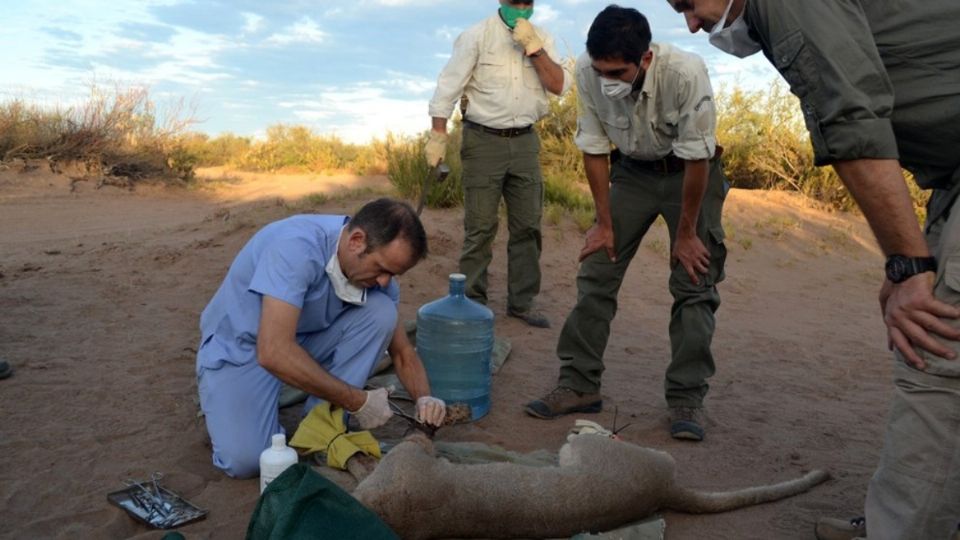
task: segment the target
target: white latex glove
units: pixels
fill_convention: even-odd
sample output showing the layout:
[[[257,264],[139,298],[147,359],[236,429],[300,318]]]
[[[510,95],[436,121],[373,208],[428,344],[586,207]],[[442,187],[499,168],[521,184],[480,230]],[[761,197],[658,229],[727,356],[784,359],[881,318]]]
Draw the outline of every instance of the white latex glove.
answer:
[[[393,415],[388,403],[389,392],[387,388],[381,388],[365,392],[366,399],[362,407],[356,411],[351,413],[363,430],[369,430],[384,425]]]
[[[446,411],[446,406],[443,400],[430,396],[422,396],[416,400],[416,413],[417,419],[426,424],[439,427],[442,423],[445,417]]]
[[[432,168],[437,166],[445,157],[448,138],[448,134],[430,129],[429,136],[424,151],[427,163]]]
[[[523,47],[526,55],[530,56],[543,49],[543,42],[537,33],[533,25],[526,19],[517,19],[516,25],[513,31],[512,36],[513,40]]]

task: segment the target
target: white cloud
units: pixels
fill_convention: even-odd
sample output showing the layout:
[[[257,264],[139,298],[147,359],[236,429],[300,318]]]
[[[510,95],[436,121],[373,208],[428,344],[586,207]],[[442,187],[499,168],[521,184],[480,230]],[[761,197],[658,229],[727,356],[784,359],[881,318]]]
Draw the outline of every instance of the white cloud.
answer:
[[[438,38],[449,42],[453,42],[455,38],[459,36],[463,31],[462,27],[457,27],[445,25],[435,30],[434,34]]]
[[[545,5],[535,4],[534,14],[531,21],[532,22],[537,25],[546,25],[558,20],[559,20],[561,13],[557,10],[549,5]]]
[[[242,34],[254,34],[263,28],[264,17],[254,13],[244,12],[240,15],[245,19],[245,23],[242,29]]]
[[[328,38],[329,34],[320,29],[319,25],[313,19],[308,16],[304,16],[294,24],[287,27],[282,32],[271,35],[266,41],[269,43],[277,45],[287,45],[295,43],[319,44],[324,42]]]
[[[328,87],[320,90],[314,98],[285,101],[280,105],[291,110],[296,119],[310,123],[310,127],[319,133],[335,134],[348,142],[365,143],[374,138],[384,138],[388,133],[411,135],[424,131],[429,127],[426,98],[418,99],[391,97],[385,88],[374,86],[370,83],[359,83],[340,87]]]

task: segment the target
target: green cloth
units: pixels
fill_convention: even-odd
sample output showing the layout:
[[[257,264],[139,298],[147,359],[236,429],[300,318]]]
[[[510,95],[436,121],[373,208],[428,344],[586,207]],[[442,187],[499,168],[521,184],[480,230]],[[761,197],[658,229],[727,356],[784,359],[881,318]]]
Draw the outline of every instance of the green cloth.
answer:
[[[396,534],[375,514],[362,505],[346,492],[313,470],[307,465],[302,463],[290,467],[270,483],[260,498],[249,523],[246,536],[247,540],[308,540],[312,539],[357,540],[397,539]]]
[[[675,235],[680,217],[683,173],[664,174],[639,168],[622,158],[611,167],[610,205],[618,259],[612,263],[602,249],[584,260],[577,277],[578,301],[566,320],[558,342],[557,354],[561,362],[559,385],[586,393],[599,392],[604,363],[603,356],[610,333],[610,324],[617,310],[617,296],[625,274],[644,236],[659,215],[665,219],[672,239]],[[673,268],[669,280],[669,289],[674,299],[669,325],[672,359],[666,371],[665,392],[668,405],[699,407],[708,390],[706,379],[715,373],[715,365],[710,346],[715,326],[715,313],[721,301],[715,285],[723,279],[726,254],[721,215],[727,184],[718,159],[710,167],[708,186],[702,202],[697,234],[711,254],[709,271],[697,285],[693,284],[682,265],[678,264]]]
[[[520,312],[530,310],[541,285],[540,256],[542,248],[541,221],[543,207],[544,189],[539,160],[539,138],[535,132],[513,137],[503,137],[468,127],[463,128],[462,158],[464,197],[464,241],[459,266],[460,272],[466,275],[466,296],[483,304],[487,304],[488,268],[492,260],[492,245],[498,229],[501,197],[506,205],[509,237],[507,250],[508,308]]]

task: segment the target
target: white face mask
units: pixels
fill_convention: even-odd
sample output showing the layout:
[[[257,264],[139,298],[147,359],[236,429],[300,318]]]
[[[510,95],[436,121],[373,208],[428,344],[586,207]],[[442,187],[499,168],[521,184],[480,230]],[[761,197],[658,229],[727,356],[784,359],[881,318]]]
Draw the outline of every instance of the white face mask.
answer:
[[[633,85],[636,81],[640,73],[640,69],[638,65],[638,69],[633,80],[629,83],[623,81],[618,79],[609,79],[601,77],[601,81],[600,82],[602,91],[605,96],[612,99],[624,99],[633,91]]]
[[[725,52],[741,58],[747,57],[761,50],[761,44],[757,42],[750,36],[748,27],[744,19],[743,13],[725,29],[727,18],[732,6],[733,0],[730,0],[721,20],[715,25],[709,36],[709,42],[716,47]]]
[[[341,235],[338,239],[337,246],[333,255],[328,262],[325,269],[333,287],[336,295],[339,299],[346,303],[357,305],[364,305],[366,298],[366,289],[358,287],[350,283],[348,279],[343,272],[339,262],[338,252]]]

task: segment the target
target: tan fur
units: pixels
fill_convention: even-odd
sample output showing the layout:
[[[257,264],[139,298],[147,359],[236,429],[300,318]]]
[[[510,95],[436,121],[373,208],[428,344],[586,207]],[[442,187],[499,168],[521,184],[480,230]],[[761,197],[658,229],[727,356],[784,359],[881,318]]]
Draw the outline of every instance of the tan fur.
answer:
[[[506,463],[458,465],[434,456],[432,442],[422,435],[415,435],[392,450],[369,477],[358,486],[353,494],[359,501],[379,515],[404,539],[457,538],[539,538],[568,537],[583,531],[605,531],[639,520],[661,509],[669,509],[694,513],[720,512],[788,497],[805,491],[829,478],[825,472],[813,471],[797,480],[723,493],[707,493],[676,487],[674,481],[675,461],[667,453],[595,435],[581,435],[562,447],[558,467],[535,467]]]

